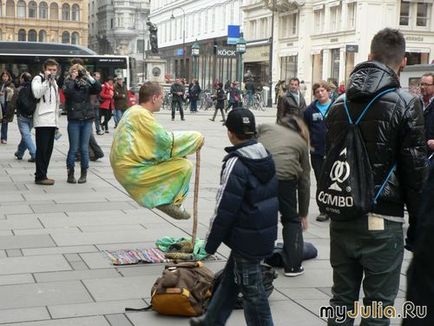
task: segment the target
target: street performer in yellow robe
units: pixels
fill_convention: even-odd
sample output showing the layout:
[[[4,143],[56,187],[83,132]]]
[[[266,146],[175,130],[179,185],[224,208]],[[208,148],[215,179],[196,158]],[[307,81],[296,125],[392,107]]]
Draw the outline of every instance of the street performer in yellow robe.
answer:
[[[159,111],[162,105],[164,94],[160,84],[147,82],[139,90],[139,105],[135,105],[129,108],[124,114],[115,131],[110,156],[110,162],[116,178],[134,200],[141,205],[148,208],[157,208],[176,219],[187,219],[191,216],[181,205],[187,194],[193,166],[186,156],[194,153],[200,149],[204,141],[204,137],[198,132],[193,131],[175,132],[168,131],[155,120],[154,113]]]

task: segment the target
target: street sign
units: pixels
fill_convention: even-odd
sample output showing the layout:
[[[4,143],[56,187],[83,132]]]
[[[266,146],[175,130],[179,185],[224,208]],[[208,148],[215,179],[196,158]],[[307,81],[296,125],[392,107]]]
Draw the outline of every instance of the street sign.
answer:
[[[223,47],[217,47],[217,52],[216,50],[217,57],[230,57],[235,58],[237,55],[235,48]]]
[[[183,56],[183,48],[180,48],[176,49],[176,55],[179,56]]]
[[[348,44],[346,46],[346,52],[353,53],[358,53],[358,47],[359,49],[358,45],[354,45]]]
[[[240,26],[238,25],[228,25],[228,33],[227,44],[230,45],[236,45],[239,39],[240,35]]]

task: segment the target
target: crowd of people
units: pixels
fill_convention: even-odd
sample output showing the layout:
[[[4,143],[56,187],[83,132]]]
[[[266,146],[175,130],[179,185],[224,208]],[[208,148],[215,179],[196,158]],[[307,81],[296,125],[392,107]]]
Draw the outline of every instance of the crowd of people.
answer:
[[[296,77],[278,85],[276,123],[256,125],[254,113],[242,106],[240,85],[237,81],[215,84],[216,106],[212,122],[220,111],[231,144],[223,161],[220,184],[205,246],[207,254],[214,254],[223,242],[232,249],[221,280],[204,316],[190,319],[190,325],[223,325],[229,317],[239,293],[243,293],[245,316],[248,325],[274,325],[271,312],[261,279],[260,263],[272,254],[277,236],[278,212],[281,216],[283,245],[282,256],[284,276],[293,277],[303,274],[303,231],[308,228],[308,212],[310,200],[310,170],[312,166],[318,189],[322,188],[324,176],[335,182],[328,188],[340,193],[336,201],[355,190],[338,187],[353,174],[344,156],[350,156],[354,140],[350,139],[336,159],[332,153],[351,130],[364,140],[361,148],[369,165],[375,196],[367,212],[358,215],[348,213],[354,205],[353,198],[340,204],[348,210],[340,214],[318,198],[319,214],[315,220],[322,222],[330,220],[330,262],[333,269],[332,307],[351,312],[363,286],[365,307],[380,303],[384,307],[392,306],[398,293],[404,249],[415,252],[409,271],[407,299],[421,305],[428,305],[431,312],[423,323],[414,318],[405,319],[404,326],[433,324],[434,268],[428,248],[432,245],[433,209],[428,197],[432,187],[433,171],[427,181],[430,160],[434,151],[434,75],[427,73],[421,77],[421,99],[400,89],[399,73],[405,65],[405,39],[401,32],[387,28],[378,32],[372,40],[369,59],[354,68],[347,84],[333,85],[325,81],[314,82],[312,88],[314,100],[307,106],[302,83]],[[98,134],[109,133],[108,123],[114,113],[115,129],[110,155],[110,161],[115,177],[137,203],[147,208],[156,208],[176,219],[187,219],[191,216],[182,205],[189,191],[192,165],[187,156],[199,151],[204,144],[204,136],[196,131],[172,132],[167,130],[154,118],[164,102],[164,90],[156,83],[147,82],[140,87],[138,104],[128,107],[128,91],[121,78],[108,77],[102,85],[99,73],[90,74],[79,60],[73,62],[60,87],[55,77],[59,67],[56,61],[49,59],[44,63],[40,74],[33,77],[24,72],[20,77],[20,87],[16,90],[8,73],[1,74],[0,101],[2,108],[1,143],[7,143],[7,125],[16,107],[22,139],[15,155],[20,160],[28,149],[32,161],[36,163],[35,184],[54,185],[54,180],[46,177],[59,120],[59,88],[63,90],[68,122],[69,149],[66,161],[68,183],[86,183],[93,120]],[[182,79],[177,79],[171,87],[173,120],[178,109],[181,120],[185,120],[183,104],[187,94]],[[197,111],[197,103],[201,90],[198,80],[193,80],[188,90],[192,114]],[[390,325],[386,315],[365,317],[361,325]],[[34,95],[35,110],[31,115],[21,97],[29,87]],[[352,325],[354,321],[349,315],[345,323],[331,315],[327,325]],[[81,172],[79,180],[75,179],[74,171],[77,154],[80,160]],[[409,226],[405,240],[403,235],[405,208],[409,218]],[[249,80],[246,87],[249,102],[255,89]],[[36,146],[32,144],[30,132],[34,126]],[[332,172],[325,176],[325,166],[332,166]]]

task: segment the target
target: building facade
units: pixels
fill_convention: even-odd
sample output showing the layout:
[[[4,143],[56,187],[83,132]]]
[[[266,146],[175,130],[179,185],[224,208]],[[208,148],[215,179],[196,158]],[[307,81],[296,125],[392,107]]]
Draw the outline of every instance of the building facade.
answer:
[[[210,88],[216,80],[224,82],[228,80],[235,80],[237,72],[237,56],[234,45],[227,45],[228,26],[239,26],[243,21],[240,9],[241,0],[156,0],[151,2],[150,20],[158,26],[158,40],[161,57],[168,61],[166,80],[171,80],[176,77],[185,78],[189,81],[194,78],[198,79],[202,88]],[[196,39],[200,53],[197,58],[192,56],[191,48]]]
[[[0,40],[15,41],[47,42],[58,43],[75,44],[87,47],[88,41],[88,0],[55,1],[47,0],[43,1],[25,0],[0,0]]]
[[[354,66],[368,58],[370,43],[376,32],[385,27],[398,28],[404,35],[406,40],[408,64],[430,63],[434,58],[434,14],[433,1],[421,0],[307,0],[303,1],[279,0],[245,0],[241,8],[244,12],[244,29],[248,44],[245,61],[251,60],[262,66],[267,66],[266,58],[270,48],[270,39],[273,43],[272,70],[272,79],[274,84],[281,79],[287,79],[295,76],[305,81],[309,91],[313,82],[323,79],[336,82],[346,81]],[[272,14],[271,7],[274,3],[274,23],[271,28]],[[264,30],[269,34],[264,36]]]

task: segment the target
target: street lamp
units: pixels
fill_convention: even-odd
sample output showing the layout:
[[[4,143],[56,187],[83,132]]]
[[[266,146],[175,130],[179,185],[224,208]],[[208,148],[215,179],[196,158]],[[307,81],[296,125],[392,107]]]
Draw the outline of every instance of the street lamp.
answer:
[[[243,81],[243,67],[242,56],[246,51],[246,42],[244,38],[243,37],[243,33],[240,33],[240,36],[237,42],[236,47],[236,51],[239,56],[239,67],[238,76],[237,78],[240,83]]]
[[[194,62],[193,63],[193,78],[198,78],[198,58],[200,54],[200,47],[196,38],[196,40],[192,45],[191,49],[191,53],[193,57]]]
[[[186,78],[185,73],[186,60],[185,41],[185,11],[182,7],[178,7],[174,9],[173,8],[170,19],[174,21],[175,17],[173,13],[176,9],[180,9],[183,13],[183,23],[182,21],[183,29],[183,49],[182,47],[183,54],[183,65],[180,67],[182,68],[181,70],[182,78]],[[175,29],[176,31],[176,28]]]

